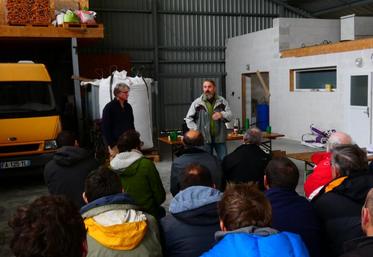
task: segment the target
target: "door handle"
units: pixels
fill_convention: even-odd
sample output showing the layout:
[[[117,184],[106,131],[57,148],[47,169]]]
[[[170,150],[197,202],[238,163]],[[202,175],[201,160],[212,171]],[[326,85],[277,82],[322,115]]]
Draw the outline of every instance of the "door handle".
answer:
[[[369,118],[370,112],[369,113],[369,108],[368,105],[366,111],[363,111],[363,113],[366,113]]]

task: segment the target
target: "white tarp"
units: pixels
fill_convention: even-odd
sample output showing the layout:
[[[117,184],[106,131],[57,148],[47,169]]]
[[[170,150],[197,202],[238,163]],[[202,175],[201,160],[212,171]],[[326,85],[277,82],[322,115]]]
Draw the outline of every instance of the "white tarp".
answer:
[[[130,91],[129,95],[128,102],[132,106],[134,117],[134,121],[135,129],[140,133],[141,139],[144,142],[143,149],[148,149],[153,147],[152,130],[152,125],[151,120],[152,120],[150,108],[151,104],[151,89],[150,87],[152,80],[147,78],[145,79],[146,85],[142,77],[127,77],[127,72],[123,70],[122,72],[116,71],[113,72],[113,76],[112,91],[117,83],[126,83],[130,87]],[[98,99],[100,118],[102,117],[102,112],[106,104],[111,101],[110,94],[110,85],[111,75],[109,77],[89,82],[81,82],[82,85],[90,84],[94,85],[99,86],[99,95]],[[112,92],[112,96],[114,99],[114,95]]]

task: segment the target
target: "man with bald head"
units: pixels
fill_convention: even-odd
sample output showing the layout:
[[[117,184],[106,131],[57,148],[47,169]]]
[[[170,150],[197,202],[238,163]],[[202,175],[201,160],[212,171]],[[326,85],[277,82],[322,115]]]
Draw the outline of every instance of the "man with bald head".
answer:
[[[221,188],[222,172],[219,159],[218,158],[205,151],[203,148],[204,143],[204,139],[201,132],[194,130],[190,130],[184,134],[183,141],[184,146],[185,150],[183,151],[182,155],[175,159],[173,163],[172,162],[170,181],[170,191],[174,197],[180,190],[180,175],[187,166],[191,164],[195,164],[202,165],[208,168],[211,174],[214,183],[219,190]]]
[[[325,152],[318,152],[312,155],[311,158],[312,161],[315,165],[313,172],[308,176],[305,182],[304,187],[305,196],[310,200],[316,195],[324,185],[328,183],[333,179],[332,175],[331,166],[331,152],[336,146],[341,145],[345,145],[352,144],[352,138],[347,134],[343,132],[334,132],[329,138],[326,145],[328,150]]]
[[[340,257],[368,257],[372,256],[373,250],[373,189],[370,189],[366,197],[365,203],[361,211],[361,227],[367,237],[360,237],[344,243],[345,254]]]

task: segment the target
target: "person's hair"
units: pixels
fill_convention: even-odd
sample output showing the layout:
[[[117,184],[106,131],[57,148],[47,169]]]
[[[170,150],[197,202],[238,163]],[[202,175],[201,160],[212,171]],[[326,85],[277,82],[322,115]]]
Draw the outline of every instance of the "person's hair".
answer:
[[[69,146],[73,146],[75,145],[76,137],[74,133],[70,131],[62,131],[57,135],[56,142],[58,147]]]
[[[202,82],[204,83],[205,82],[211,82],[209,83],[213,84],[214,87],[216,87],[216,84],[214,80],[206,79]]]
[[[289,159],[285,157],[278,157],[280,158],[275,158],[270,161],[265,169],[265,173],[268,185],[271,189],[273,187],[280,188],[284,188],[288,189],[295,190],[298,183],[299,177],[299,171],[296,165]]]
[[[266,227],[271,225],[272,215],[272,211],[270,203],[263,193],[257,188],[257,186],[251,183],[233,184],[228,183],[221,200],[218,204],[219,216],[221,221],[223,221],[225,228],[230,231],[249,226]]]
[[[355,145],[340,145],[335,147],[332,151],[332,166],[338,169],[341,176],[348,176],[353,173],[364,171],[368,170],[368,166],[367,155],[358,145],[354,144]]]
[[[48,196],[41,196],[29,204],[18,208],[15,214],[9,221],[9,225],[12,229],[14,233],[10,243],[10,247],[13,253],[17,257],[64,257],[68,256],[73,257],[83,257],[83,244],[86,239],[86,229],[82,218],[76,206],[65,198],[61,196],[50,195]]]
[[[116,96],[121,92],[119,91],[126,90],[124,89],[130,90],[130,88],[127,84],[122,82],[122,83],[115,84],[117,85],[114,88],[113,92],[114,96]]]
[[[336,132],[332,133],[327,142],[326,145],[327,152],[331,152],[336,146],[344,144],[352,144],[352,137],[347,134],[343,132]]]
[[[135,130],[131,129],[123,133],[119,138],[117,143],[117,147],[120,153],[121,152],[125,152],[133,150],[131,149],[136,149],[140,147],[142,143],[140,139],[140,133]]]
[[[89,203],[90,202],[102,197],[115,194],[122,192],[122,185],[119,176],[115,173],[109,168],[105,166],[100,166],[99,168],[91,172],[87,177],[85,181],[85,195]]]
[[[186,132],[183,137],[183,143],[188,147],[198,146],[202,146],[204,143],[204,139],[202,133],[198,131],[194,130],[190,130]]]
[[[369,214],[371,218],[371,225],[373,225],[373,187],[372,190],[371,188],[367,194],[364,206],[366,208],[369,210]]]
[[[211,175],[209,169],[202,165],[196,164],[190,164],[184,169],[180,175],[180,189],[183,190],[191,186],[201,186],[212,187],[213,183]]]
[[[252,128],[247,130],[243,138],[244,142],[246,143],[255,144],[259,145],[261,143],[262,137],[262,133],[260,129],[258,128]]]

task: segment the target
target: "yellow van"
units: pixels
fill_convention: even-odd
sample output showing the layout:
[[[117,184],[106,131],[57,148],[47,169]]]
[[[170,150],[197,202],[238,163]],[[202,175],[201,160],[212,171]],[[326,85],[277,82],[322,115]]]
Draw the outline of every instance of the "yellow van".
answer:
[[[50,159],[57,148],[56,138],[61,129],[61,124],[52,90],[51,79],[45,65],[29,62],[25,63],[0,63],[0,176],[4,173],[23,170],[25,171],[35,167],[42,167]]]

